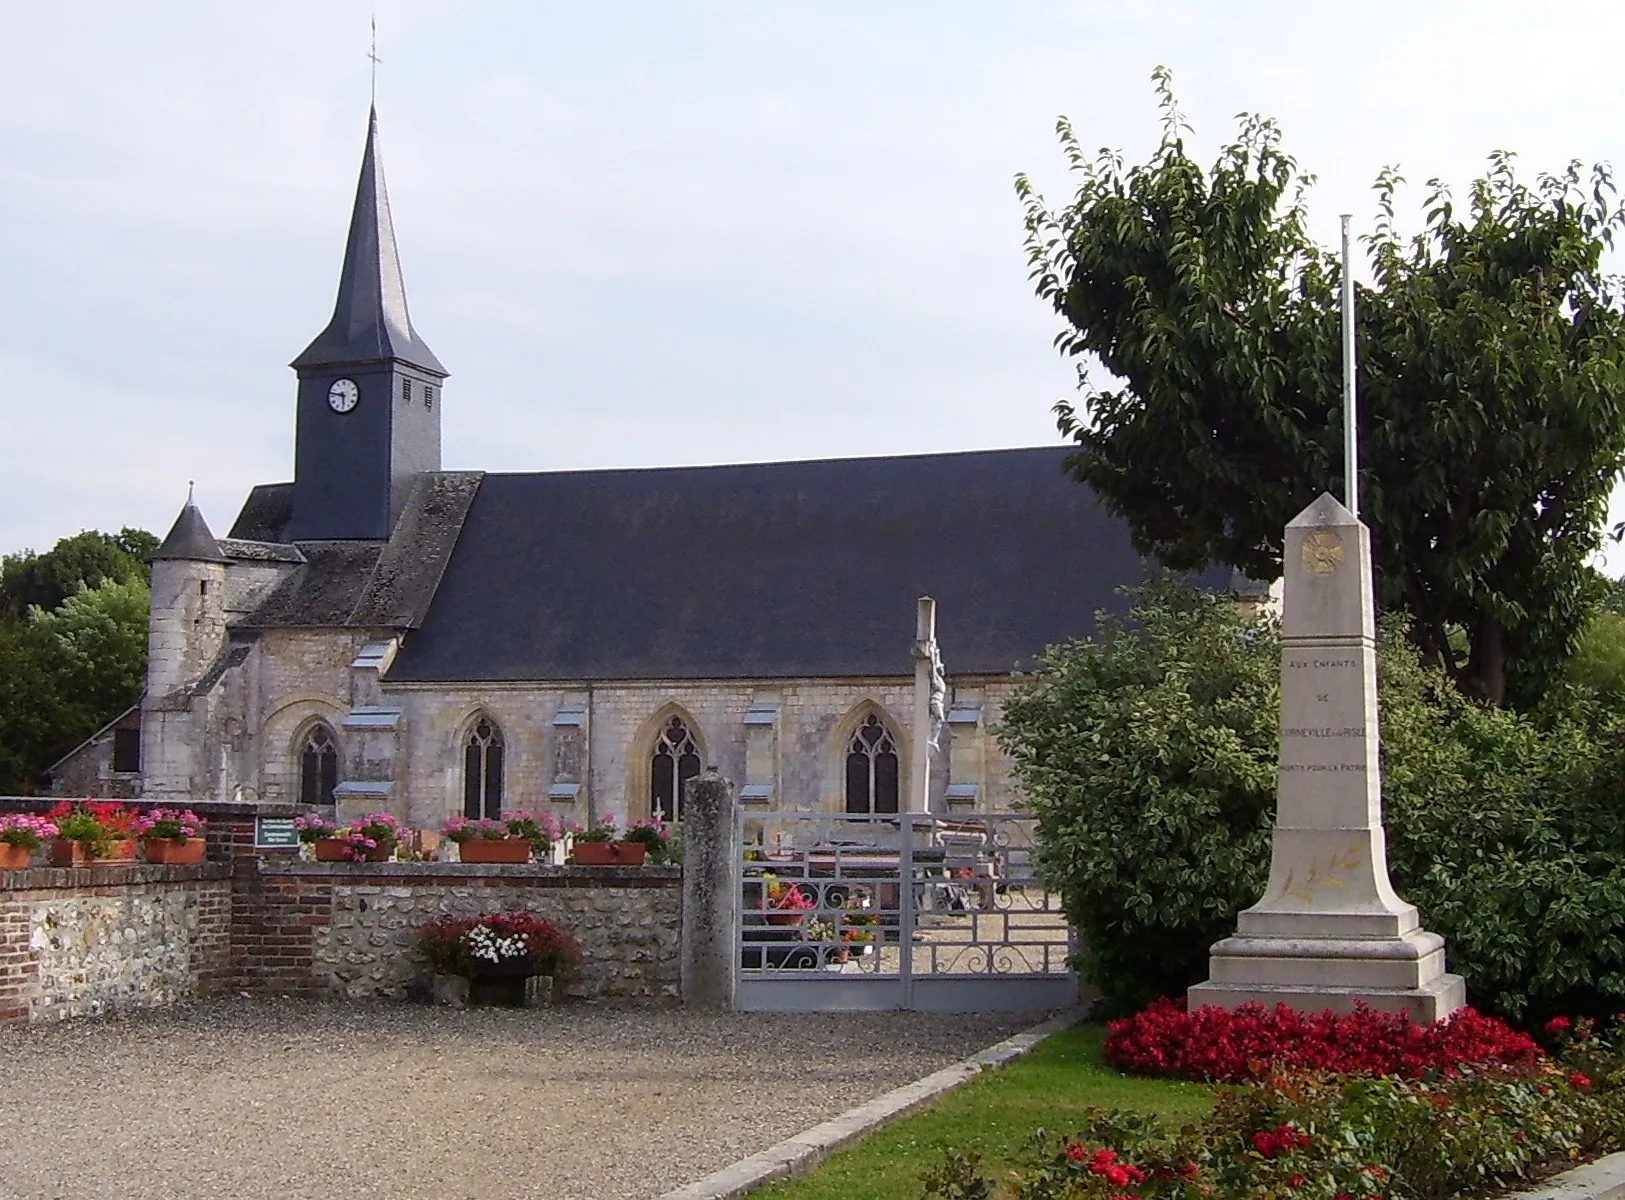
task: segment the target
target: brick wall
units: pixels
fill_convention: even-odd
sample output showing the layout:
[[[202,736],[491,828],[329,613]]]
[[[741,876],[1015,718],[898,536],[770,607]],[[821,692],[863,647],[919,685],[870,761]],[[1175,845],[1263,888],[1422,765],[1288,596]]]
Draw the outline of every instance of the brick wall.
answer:
[[[570,995],[587,998],[676,996],[680,976],[681,876],[680,868],[510,867],[451,863],[331,864],[280,862],[237,871],[231,942],[235,987],[259,994],[364,998],[404,998],[429,979],[414,949],[415,929],[440,915],[528,910],[555,923],[582,942],[582,961],[569,982]]]
[[[439,914],[529,910],[555,922],[583,943],[583,960],[569,983],[570,994],[587,998],[676,996],[680,976],[681,870],[675,867],[478,866],[453,863],[321,864],[300,861],[296,849],[259,848],[254,843],[256,816],[292,816],[292,806],[200,802],[192,807],[208,821],[208,863],[197,867],[162,867],[142,863],[71,870],[43,867],[0,874],[0,1020],[41,1019],[111,1011],[233,991],[308,997],[405,997],[428,978],[414,948],[414,930]],[[56,801],[46,798],[0,797],[0,811],[44,811]]]
[[[222,865],[182,867],[141,865],[74,869],[39,868],[0,873],[0,1020],[49,1020],[151,1007],[213,994],[229,981],[228,942],[232,904],[230,874]]]

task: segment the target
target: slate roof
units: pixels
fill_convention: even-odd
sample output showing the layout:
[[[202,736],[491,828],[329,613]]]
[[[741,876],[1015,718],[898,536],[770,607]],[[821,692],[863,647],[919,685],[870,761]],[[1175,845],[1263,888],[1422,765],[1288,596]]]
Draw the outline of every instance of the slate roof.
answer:
[[[178,560],[223,563],[227,561],[197,506],[189,500],[180,513],[168,534],[151,556],[151,561]]]
[[[359,627],[415,629],[421,625],[457,542],[467,514],[480,485],[482,474],[475,472],[425,474],[416,480],[394,529],[376,564],[348,623]]]
[[[353,627],[371,629],[415,629],[422,623],[482,478],[478,472],[428,473],[416,479],[389,541],[277,542],[286,526],[288,484],[264,485],[254,488],[221,548],[233,560],[286,563],[294,567],[253,614],[233,626],[243,631],[279,627]]]
[[[229,539],[251,542],[279,543],[285,540],[283,535],[292,515],[293,483],[284,483],[256,485],[251,491],[228,534]]]
[[[369,114],[368,128],[334,313],[325,330],[290,364],[295,368],[397,359],[444,377],[447,371],[413,328],[409,314],[385,182],[377,148],[377,117],[375,108]]]
[[[420,630],[408,636],[388,675],[394,681],[447,681],[891,677],[910,674],[916,598],[930,594],[939,600],[938,633],[948,675],[1005,674],[1050,644],[1092,632],[1095,610],[1124,608],[1114,589],[1148,574],[1123,525],[1062,471],[1063,448],[713,467],[485,475]],[[1202,582],[1223,587],[1225,572]]]
[[[346,627],[384,548],[384,542],[334,542],[299,543],[306,562],[292,570],[251,615],[233,627],[245,630],[285,627]]]

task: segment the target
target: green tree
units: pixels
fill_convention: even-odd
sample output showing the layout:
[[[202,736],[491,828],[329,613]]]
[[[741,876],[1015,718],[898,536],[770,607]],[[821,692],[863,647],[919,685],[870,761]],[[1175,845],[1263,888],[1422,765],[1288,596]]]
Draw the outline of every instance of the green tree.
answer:
[[[59,756],[51,752],[78,726],[74,715],[67,710],[66,695],[60,685],[65,665],[60,648],[47,634],[25,623],[0,619],[0,794],[26,794],[37,790],[43,780],[43,771]]]
[[[158,546],[158,538],[146,531],[125,526],[116,536],[88,530],[59,540],[49,552],[37,553],[27,550],[0,558],[0,616],[22,617],[32,606],[52,611],[83,587],[95,587],[109,579],[122,583],[150,580],[150,571],[146,560]]]
[[[72,728],[80,734],[75,743],[138,700],[143,686],[147,644],[149,600],[148,584],[139,578],[123,584],[109,578],[96,587],[82,589],[51,612],[38,608],[29,609],[29,623],[54,642],[63,674],[58,681],[59,689],[69,697],[69,707],[77,716]]]
[[[1372,527],[1380,605],[1408,612],[1416,645],[1472,694],[1496,703],[1530,704],[1575,645],[1599,591],[1588,564],[1601,539],[1608,495],[1625,462],[1625,325],[1614,280],[1602,273],[1601,256],[1624,218],[1605,168],[1518,180],[1509,154],[1495,154],[1460,214],[1442,183],[1430,181],[1423,233],[1405,241],[1395,225],[1396,172],[1378,177],[1379,221],[1366,243],[1376,287],[1359,289],[1359,381],[1362,394],[1362,514]],[[1063,353],[1096,359],[1114,381],[1099,387],[1082,367],[1083,413],[1066,400],[1056,406],[1061,430],[1078,444],[1069,468],[1129,524],[1138,547],[1180,570],[1224,562],[1262,579],[1278,575],[1284,524],[1324,489],[1343,494],[1339,264],[1306,234],[1304,198],[1311,180],[1284,151],[1274,122],[1244,115],[1238,137],[1206,171],[1189,156],[1167,72],[1156,72],[1164,135],[1149,163],[1126,168],[1117,153],[1088,157],[1064,118],[1057,132],[1080,185],[1072,202],[1056,211],[1019,175],[1034,287],[1068,323],[1056,341]],[[1452,627],[1466,633],[1469,654],[1460,664],[1448,650]]]

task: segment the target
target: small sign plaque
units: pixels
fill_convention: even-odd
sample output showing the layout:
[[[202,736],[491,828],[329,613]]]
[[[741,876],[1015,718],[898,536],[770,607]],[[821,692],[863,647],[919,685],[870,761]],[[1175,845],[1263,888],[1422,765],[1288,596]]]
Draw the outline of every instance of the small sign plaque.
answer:
[[[296,848],[299,844],[299,837],[292,818],[279,818],[257,817],[255,827],[255,846],[262,848]]]

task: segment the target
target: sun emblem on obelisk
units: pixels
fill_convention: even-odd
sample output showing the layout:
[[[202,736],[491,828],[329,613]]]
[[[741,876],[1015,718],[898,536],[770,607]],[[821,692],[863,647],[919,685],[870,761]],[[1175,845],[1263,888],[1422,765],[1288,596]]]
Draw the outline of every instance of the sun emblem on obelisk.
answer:
[[[1344,561],[1345,552],[1342,540],[1337,533],[1329,530],[1317,530],[1306,537],[1302,545],[1301,554],[1304,568],[1315,575],[1329,575]]]

